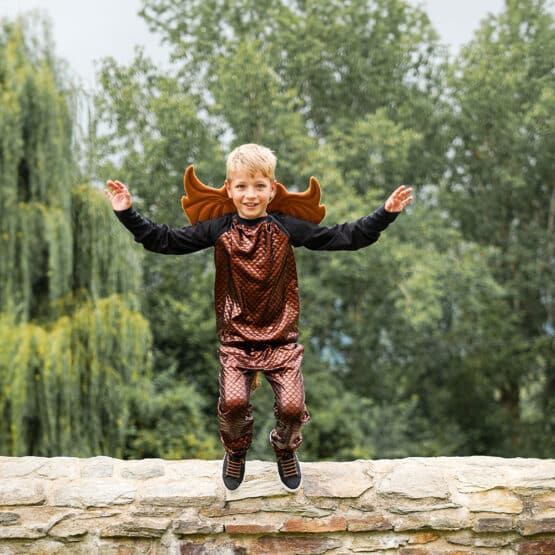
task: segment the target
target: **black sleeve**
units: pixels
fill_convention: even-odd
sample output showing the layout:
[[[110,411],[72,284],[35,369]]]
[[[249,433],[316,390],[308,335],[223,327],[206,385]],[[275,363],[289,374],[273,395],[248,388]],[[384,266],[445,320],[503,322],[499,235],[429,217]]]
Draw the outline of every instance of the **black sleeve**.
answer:
[[[225,224],[226,216],[219,218],[197,223],[191,226],[173,227],[163,224],[157,224],[141,216],[135,209],[131,207],[122,211],[114,211],[120,221],[133,235],[136,242],[140,243],[149,251],[165,254],[189,254],[213,246],[222,232]]]
[[[383,205],[369,215],[354,221],[327,227],[284,215],[280,215],[283,224],[289,233],[292,246],[303,246],[312,250],[356,250],[367,246],[377,241],[381,233],[397,217],[398,213],[387,212]]]

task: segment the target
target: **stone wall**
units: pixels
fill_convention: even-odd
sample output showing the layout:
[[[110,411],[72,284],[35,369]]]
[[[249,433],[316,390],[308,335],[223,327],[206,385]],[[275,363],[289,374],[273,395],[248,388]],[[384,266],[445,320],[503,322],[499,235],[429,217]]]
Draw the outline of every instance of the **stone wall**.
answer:
[[[0,458],[0,555],[45,555],[56,554],[99,555],[217,555],[351,554],[357,553],[417,555],[508,554],[555,554],[555,460],[509,459],[486,457],[458,458],[422,458],[334,463],[303,463],[304,485],[297,494],[289,494],[280,486],[274,462],[247,461],[246,481],[234,492],[225,491],[220,480],[220,461],[169,461],[157,460],[125,461],[103,457],[87,459],[63,458]]]

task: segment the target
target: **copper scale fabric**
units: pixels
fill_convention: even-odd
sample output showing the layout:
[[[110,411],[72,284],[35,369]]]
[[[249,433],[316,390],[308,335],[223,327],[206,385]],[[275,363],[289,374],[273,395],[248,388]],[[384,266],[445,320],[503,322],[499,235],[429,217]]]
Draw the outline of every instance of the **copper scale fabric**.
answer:
[[[254,220],[252,225],[248,220],[233,219],[230,228],[221,235],[215,246],[215,306],[218,334],[222,344],[275,344],[296,342],[298,338],[299,305],[298,284],[294,254],[288,237],[275,221],[270,219]]]
[[[229,230],[222,235],[215,247],[216,278],[215,283],[215,298],[218,332],[221,342],[219,353],[221,368],[219,379],[220,393],[218,412],[221,439],[226,451],[234,455],[244,454],[251,445],[253,432],[253,413],[250,398],[252,382],[257,371],[261,371],[272,387],[275,399],[274,408],[276,426],[271,435],[271,442],[275,450],[297,449],[302,442],[301,429],[310,418],[305,405],[304,387],[301,366],[303,347],[297,343],[299,310],[298,286],[294,254],[287,235],[273,220],[266,220],[250,223],[234,220]]]
[[[220,388],[220,397],[218,405],[218,413],[221,440],[227,452],[234,455],[244,454],[250,447],[253,435],[253,409],[250,403],[251,385],[256,371],[260,370],[271,385],[275,396],[274,409],[277,424],[271,434],[271,442],[276,452],[283,450],[296,450],[302,443],[301,429],[310,418],[305,405],[304,385],[300,367],[303,353],[303,346],[294,343],[277,346],[258,346],[244,349],[237,347],[222,345],[219,350],[221,368],[219,380]]]

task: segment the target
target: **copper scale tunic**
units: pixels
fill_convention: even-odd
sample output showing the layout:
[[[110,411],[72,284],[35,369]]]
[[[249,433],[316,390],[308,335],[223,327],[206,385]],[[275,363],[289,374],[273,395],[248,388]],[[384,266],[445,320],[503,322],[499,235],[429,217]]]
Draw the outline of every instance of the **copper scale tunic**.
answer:
[[[380,234],[396,217],[397,213],[388,213],[382,206],[373,213],[355,221],[329,227],[319,225],[279,213],[271,213],[265,217],[247,221],[234,213],[185,227],[175,228],[151,222],[131,208],[116,213],[117,217],[146,249],[163,254],[186,254],[210,247],[215,247],[215,305],[218,334],[221,342],[219,357],[221,363],[218,411],[221,441],[229,454],[244,454],[251,444],[253,429],[252,407],[250,403],[251,384],[256,371],[262,371],[272,386],[275,398],[274,409],[276,425],[270,436],[274,450],[297,449],[302,441],[301,428],[310,419],[305,404],[303,379],[300,368],[304,348],[298,342],[299,299],[296,269],[292,246],[302,246],[314,250],[354,250],[368,246],[378,240]]]

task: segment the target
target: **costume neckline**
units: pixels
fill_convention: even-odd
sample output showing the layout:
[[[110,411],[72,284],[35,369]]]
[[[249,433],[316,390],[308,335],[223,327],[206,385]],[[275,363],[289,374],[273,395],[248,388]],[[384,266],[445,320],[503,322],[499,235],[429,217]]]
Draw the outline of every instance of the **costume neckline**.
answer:
[[[254,226],[269,219],[269,215],[258,217],[260,218],[250,219],[242,218],[238,213],[234,213],[234,218],[238,223],[243,224],[249,226]]]

